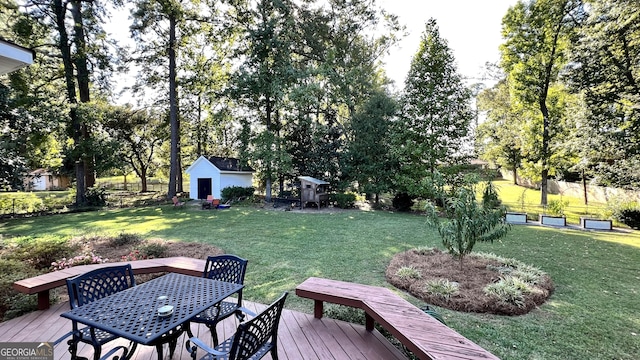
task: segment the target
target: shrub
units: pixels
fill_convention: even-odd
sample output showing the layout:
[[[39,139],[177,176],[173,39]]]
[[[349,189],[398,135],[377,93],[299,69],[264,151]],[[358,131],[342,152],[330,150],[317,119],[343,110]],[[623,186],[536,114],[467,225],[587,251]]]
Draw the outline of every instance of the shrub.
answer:
[[[490,253],[485,253],[479,252],[473,254],[479,258],[491,260],[498,262],[500,265],[497,266],[493,265],[487,265],[487,269],[495,271],[499,273],[503,276],[509,276],[531,285],[535,285],[539,283],[541,279],[545,276],[544,272],[538,268],[524,263],[518,260],[511,258],[506,258]]]
[[[421,278],[421,275],[419,271],[415,268],[411,266],[405,266],[397,270],[396,274],[399,278],[404,279],[417,279]]]
[[[33,193],[24,193],[18,192],[9,197],[9,196],[0,197],[0,214],[22,214],[43,211],[45,207],[43,200]]]
[[[0,318],[7,320],[37,309],[36,298],[32,296],[17,293],[11,286],[16,281],[34,276],[40,273],[23,261],[17,260],[0,259]]]
[[[415,249],[416,253],[420,255],[430,255],[435,253],[439,251],[434,247],[424,246],[422,246]]]
[[[71,204],[68,198],[64,197],[59,197],[54,195],[50,195],[43,198],[43,203],[46,209],[51,210],[60,209],[64,208],[68,205]]]
[[[483,190],[482,197],[482,203],[483,207],[487,208],[496,209],[501,206],[501,201],[499,198],[497,190],[491,181],[486,183],[486,184]]]
[[[51,263],[51,271],[56,271],[68,268],[75,266],[93,264],[99,264],[104,263],[108,261],[108,259],[102,259],[102,257],[94,254],[93,252],[87,254],[79,255],[69,259],[63,258]]]
[[[106,206],[106,201],[107,191],[105,187],[92,187],[87,189],[86,194],[87,206]]]
[[[111,239],[109,243],[112,246],[116,247],[128,245],[136,245],[142,242],[143,239],[138,234],[128,233],[122,232],[117,236]]]
[[[392,201],[392,206],[398,211],[402,212],[406,212],[410,211],[413,205],[414,201],[414,200],[409,194],[405,193],[397,193],[394,197]]]
[[[636,230],[640,229],[640,209],[622,209],[617,217],[619,221],[628,226]]]
[[[548,203],[547,207],[547,211],[552,215],[559,216],[563,216],[565,208],[568,206],[568,201],[556,200],[550,200]]]
[[[498,301],[517,306],[519,308],[524,308],[525,305],[524,300],[524,294],[532,291],[531,287],[523,281],[513,276],[505,276],[500,281],[486,286],[484,289],[485,295],[496,297]]]
[[[445,299],[448,299],[458,293],[459,285],[457,282],[453,282],[446,279],[429,280],[425,285],[425,291],[432,295],[439,296]]]
[[[224,201],[233,200],[237,200],[254,196],[255,188],[253,187],[249,187],[231,186],[223,188],[221,191],[222,200]]]
[[[339,208],[345,209],[354,207],[356,199],[356,195],[352,193],[336,193],[331,195],[332,199],[332,200],[336,205]]]
[[[67,255],[73,252],[73,248],[69,244],[67,240],[59,237],[48,237],[44,237],[35,239],[31,238],[23,238],[15,239],[14,248],[9,258],[25,262],[31,265],[38,270],[49,269],[52,263],[58,259]]]
[[[126,255],[122,256],[121,261],[124,262],[142,260],[149,258],[145,255],[139,250],[135,250]]]
[[[164,257],[166,252],[167,252],[168,248],[166,245],[159,243],[150,243],[140,248],[140,253],[147,258],[159,258]]]

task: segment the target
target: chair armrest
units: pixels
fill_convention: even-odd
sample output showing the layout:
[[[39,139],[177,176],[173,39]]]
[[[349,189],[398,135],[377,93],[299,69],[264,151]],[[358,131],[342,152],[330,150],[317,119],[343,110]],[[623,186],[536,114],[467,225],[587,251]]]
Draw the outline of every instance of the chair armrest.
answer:
[[[186,343],[186,347],[194,360],[196,356],[197,347],[201,348],[206,352],[214,356],[215,357],[219,357],[228,355],[228,353],[219,351],[213,348],[208,346],[197,337],[191,337]],[[196,346],[190,346],[190,343],[192,343]]]
[[[54,341],[53,345],[54,347],[60,343],[67,338],[73,335],[80,335],[80,332],[76,330],[77,331],[72,331],[68,332],[56,340]]]
[[[244,313],[252,317],[258,316],[257,315],[257,314],[248,309],[244,307],[238,307],[237,311],[243,312]]]
[[[100,358],[100,360],[107,360],[118,351],[122,349],[122,355],[120,356],[113,356],[112,360],[125,359],[126,359],[129,351],[129,349],[125,346],[120,345],[112,349]]]

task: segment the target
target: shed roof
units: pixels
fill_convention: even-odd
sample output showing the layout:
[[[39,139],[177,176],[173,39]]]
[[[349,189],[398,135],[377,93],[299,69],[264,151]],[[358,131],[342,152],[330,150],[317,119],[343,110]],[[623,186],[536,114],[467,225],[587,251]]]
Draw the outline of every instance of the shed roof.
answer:
[[[318,179],[308,176],[301,176],[297,177],[302,181],[305,181],[313,183],[317,185],[329,185],[330,183],[323,180]]]
[[[248,165],[243,165],[239,159],[235,158],[221,157],[212,156],[207,159],[221,171],[235,171],[252,172],[256,171]]]

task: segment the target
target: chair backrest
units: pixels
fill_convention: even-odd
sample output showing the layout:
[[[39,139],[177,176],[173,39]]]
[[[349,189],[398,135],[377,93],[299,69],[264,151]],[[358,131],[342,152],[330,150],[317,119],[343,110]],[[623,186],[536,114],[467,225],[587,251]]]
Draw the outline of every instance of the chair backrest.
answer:
[[[239,284],[243,284],[248,261],[235,255],[219,255],[217,256],[209,256],[206,262],[203,277],[211,279]]]
[[[212,205],[217,206],[220,204],[220,199],[212,199]]]
[[[207,202],[212,203],[214,199],[213,196],[214,195],[207,195],[206,203]]]
[[[135,286],[135,281],[132,269],[130,264],[102,268],[94,270],[88,272],[66,280],[69,297],[70,305],[72,309],[102,298],[115,293]]]
[[[240,324],[234,338],[232,346],[229,355],[229,360],[242,360],[251,358],[259,350],[263,350],[260,352],[265,352],[276,346],[277,340],[278,326],[282,311],[288,292],[284,292],[276,301],[255,317],[247,321]],[[266,345],[270,349],[262,349]],[[271,340],[270,344],[267,343]]]

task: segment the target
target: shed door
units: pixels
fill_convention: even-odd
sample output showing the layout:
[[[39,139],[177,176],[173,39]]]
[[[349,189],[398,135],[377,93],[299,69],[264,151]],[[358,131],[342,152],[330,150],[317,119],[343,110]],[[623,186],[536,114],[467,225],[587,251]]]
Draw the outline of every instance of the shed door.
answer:
[[[210,178],[199,178],[197,179],[198,183],[198,199],[206,199],[208,195],[212,195],[212,179]]]

